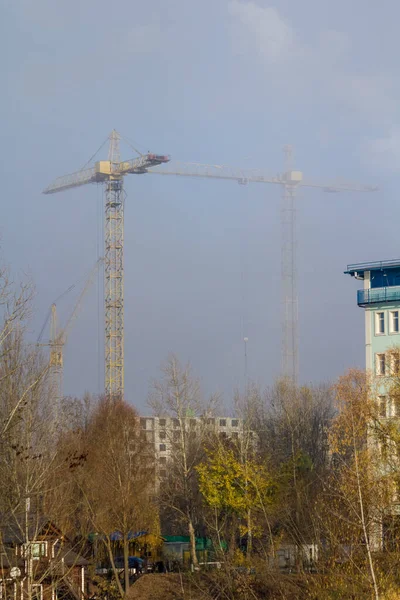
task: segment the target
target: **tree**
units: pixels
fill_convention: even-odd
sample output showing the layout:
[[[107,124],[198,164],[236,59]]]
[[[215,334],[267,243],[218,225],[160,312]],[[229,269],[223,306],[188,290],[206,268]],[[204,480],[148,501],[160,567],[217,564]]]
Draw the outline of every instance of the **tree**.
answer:
[[[277,485],[266,466],[257,462],[249,457],[244,461],[233,444],[220,442],[214,449],[207,452],[207,460],[197,466],[196,470],[199,474],[199,488],[206,504],[215,512],[215,524],[214,528],[217,534],[220,549],[222,545],[220,532],[223,528],[226,536],[229,532],[230,542],[230,553],[233,557],[236,545],[236,539],[240,519],[245,519],[247,527],[240,531],[241,535],[249,533],[249,513],[261,513],[264,517],[269,508],[275,504],[277,493]],[[251,523],[251,532],[256,528]],[[220,526],[223,519],[225,527]]]
[[[169,416],[176,420],[177,428],[173,431],[168,431],[172,448],[172,452],[169,464],[169,476],[162,484],[160,490],[160,502],[164,509],[172,512],[180,523],[186,527],[190,540],[190,554],[191,564],[196,568],[198,563],[196,553],[196,538],[195,527],[198,516],[198,491],[196,466],[200,461],[203,455],[203,443],[208,419],[211,415],[211,409],[216,402],[216,398],[211,398],[206,408],[201,399],[199,384],[197,380],[193,378],[189,364],[183,368],[177,358],[171,354],[162,370],[163,376],[161,381],[154,382],[152,393],[149,398],[149,404],[157,416]],[[191,430],[190,419],[196,420],[196,427]]]
[[[74,476],[82,496],[88,526],[98,534],[108,554],[121,597],[127,594],[129,587],[129,545],[132,532],[142,530],[149,530],[157,534],[159,530],[157,508],[152,500],[155,483],[153,449],[141,438],[137,414],[131,406],[121,400],[116,400],[104,397],[100,399],[89,421],[83,440],[83,463],[76,466]],[[113,535],[117,531],[123,549],[125,582],[123,590],[115,565],[113,551]]]
[[[377,405],[370,397],[371,387],[364,372],[353,370],[341,377],[335,387],[338,410],[329,433],[329,440],[333,463],[329,476],[324,483],[324,491],[322,496],[323,506],[329,507],[329,511],[323,511],[324,528],[331,550],[345,546],[355,547],[358,554],[366,554],[367,565],[366,576],[376,600],[379,600],[378,578],[373,556],[371,538],[379,521],[385,495],[384,491],[385,483],[378,464],[379,457],[376,448],[373,426],[377,421]],[[353,560],[350,554],[349,559]]]
[[[46,582],[55,590],[67,584],[72,585],[68,578],[73,565],[65,567],[65,553],[62,539],[44,568],[42,561],[34,561],[32,554],[46,521],[53,521],[62,531],[63,497],[58,493],[62,483],[61,475],[64,471],[64,458],[60,452],[57,438],[58,432],[53,419],[53,399],[48,383],[47,364],[37,347],[32,347],[25,342],[23,326],[14,326],[4,339],[0,356],[0,377],[2,381],[0,388],[0,414],[3,427],[0,439],[0,475],[2,483],[0,492],[1,532],[1,550],[9,557],[16,557],[15,548],[11,554],[9,543],[18,543],[24,550],[26,569],[20,585],[28,600],[32,597],[34,586]]]
[[[263,397],[259,392],[255,411],[253,428],[257,435],[259,452],[270,464],[280,485],[280,510],[273,528],[291,541],[297,548],[297,567],[302,568],[302,549],[305,544],[315,543],[319,537],[318,526],[319,522],[315,513],[315,503],[329,467],[329,455],[328,432],[334,413],[333,393],[327,386],[311,387],[297,387],[284,380],[279,380],[272,389],[267,390]]]

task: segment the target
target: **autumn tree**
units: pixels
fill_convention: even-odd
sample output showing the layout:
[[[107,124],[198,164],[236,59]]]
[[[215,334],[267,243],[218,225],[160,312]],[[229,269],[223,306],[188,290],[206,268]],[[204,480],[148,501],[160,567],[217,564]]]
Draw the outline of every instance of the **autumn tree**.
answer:
[[[374,425],[377,421],[377,404],[371,397],[371,386],[364,372],[353,370],[340,378],[334,388],[336,396],[338,410],[329,432],[329,441],[333,467],[324,482],[324,487],[321,497],[322,526],[331,554],[338,556],[343,548],[348,548],[347,557],[349,568],[358,566],[355,571],[361,578],[361,583],[368,583],[376,600],[379,596],[377,569],[373,557],[374,539],[380,527],[381,512],[385,501],[385,491],[386,483],[379,466],[380,455],[376,443]]]
[[[25,548],[25,564],[24,583],[20,591],[26,593],[28,600],[32,597],[34,586],[51,579],[53,589],[60,589],[68,580],[70,570],[63,562],[64,551],[60,540],[59,550],[54,550],[52,565],[45,568],[32,558],[34,543],[43,528],[45,516],[62,529],[63,498],[55,490],[61,486],[61,475],[64,471],[64,461],[57,442],[58,431],[53,416],[53,398],[48,379],[48,363],[38,348],[27,343],[25,335],[26,319],[29,315],[29,304],[26,296],[23,300],[11,294],[7,302],[3,307],[3,323],[0,354],[0,475],[2,483],[0,492],[1,532],[1,552],[15,557],[15,547],[10,555],[10,543],[19,544]]]
[[[81,465],[78,455],[78,463],[73,471],[82,499],[83,509],[81,519],[87,518],[86,526],[97,533],[107,552],[121,597],[125,596],[129,588],[129,544],[132,533],[141,530],[148,530],[156,534],[159,532],[157,509],[152,499],[154,495],[155,487],[154,462],[152,450],[140,436],[139,422],[135,410],[124,401],[102,397],[92,414],[84,434],[83,444],[81,448],[84,458]],[[113,534],[118,531],[123,551],[125,584],[123,589],[115,566],[113,550]]]
[[[175,356],[171,355],[162,369],[163,379],[154,382],[152,392],[149,398],[149,404],[153,410],[155,415],[164,417],[168,416],[172,418],[176,424],[174,431],[167,431],[172,450],[168,466],[168,476],[160,487],[160,503],[164,510],[174,515],[177,522],[181,524],[186,528],[190,541],[190,556],[192,565],[196,567],[198,563],[196,553],[196,526],[199,521],[199,498],[196,467],[203,457],[203,444],[208,422],[217,398],[211,398],[206,406],[201,397],[199,383],[193,376],[189,365],[183,367]]]
[[[329,467],[329,455],[328,432],[334,413],[333,394],[327,386],[311,387],[296,387],[286,380],[281,380],[263,394],[257,393],[257,410],[253,409],[253,423],[252,427],[257,435],[259,454],[270,463],[280,485],[280,510],[274,525],[275,531],[280,531],[281,535],[292,542],[297,548],[298,569],[301,567],[302,548],[304,544],[315,543],[319,537],[318,521],[315,517],[315,502]]]
[[[205,503],[209,507],[214,518],[214,523],[209,522],[209,527],[214,530],[218,541],[218,547],[222,549],[222,539],[229,539],[229,547],[231,558],[235,552],[237,536],[248,535],[248,517],[250,510],[253,516],[252,533],[258,530],[258,535],[262,535],[265,525],[264,518],[274,505],[277,498],[277,485],[266,465],[256,461],[254,457],[249,457],[244,461],[234,444],[228,441],[221,441],[213,448],[208,450],[205,461],[198,465],[196,469],[199,475],[199,487]],[[241,521],[245,522],[246,526],[240,526]]]

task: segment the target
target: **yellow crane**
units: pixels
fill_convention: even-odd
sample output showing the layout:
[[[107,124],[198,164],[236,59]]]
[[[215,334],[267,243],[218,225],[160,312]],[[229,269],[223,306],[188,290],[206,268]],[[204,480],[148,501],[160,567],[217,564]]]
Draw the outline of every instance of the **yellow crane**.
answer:
[[[49,346],[50,350],[49,362],[50,384],[55,406],[57,411],[63,396],[63,370],[64,364],[63,355],[63,351],[70,330],[79,313],[84,298],[92,284],[97,273],[104,260],[103,258],[99,258],[85,280],[81,291],[72,311],[63,328],[59,327],[57,315],[57,302],[74,288],[77,286],[73,284],[55,300],[51,306],[38,338],[38,345],[45,346]],[[50,319],[50,337],[48,342],[42,343],[43,333]]]
[[[108,161],[97,161],[94,166],[66,176],[56,179],[54,183],[47,187],[43,193],[49,194],[92,183],[104,184],[105,218],[105,251],[104,255],[105,279],[104,299],[105,305],[105,392],[108,397],[122,398],[124,391],[124,280],[123,257],[124,233],[124,203],[123,178],[129,174],[145,174],[148,168],[170,161],[168,156],[152,154],[141,155],[135,159],[121,162],[119,148],[120,136],[114,129],[109,136],[109,146]]]
[[[170,162],[169,156],[148,153],[127,161],[120,161],[119,141],[121,137],[114,129],[109,136],[109,147],[108,160],[96,162],[94,166],[57,179],[45,189],[43,193],[50,194],[92,183],[104,184],[105,218],[105,287],[104,291],[105,313],[105,392],[108,396],[123,397],[124,391],[124,282],[123,259],[124,231],[124,204],[123,181],[125,174],[154,174],[236,181],[240,184],[256,183],[273,184],[282,188],[282,260],[281,264],[282,280],[283,333],[282,338],[282,364],[283,374],[296,384],[298,376],[298,309],[297,290],[295,198],[297,189],[301,187],[318,188],[326,192],[367,192],[376,191],[376,187],[344,182],[327,184],[304,180],[302,172],[291,168],[291,148],[286,146],[287,164],[285,172],[274,177],[256,169],[231,168],[227,166],[177,162],[159,170],[158,165]]]

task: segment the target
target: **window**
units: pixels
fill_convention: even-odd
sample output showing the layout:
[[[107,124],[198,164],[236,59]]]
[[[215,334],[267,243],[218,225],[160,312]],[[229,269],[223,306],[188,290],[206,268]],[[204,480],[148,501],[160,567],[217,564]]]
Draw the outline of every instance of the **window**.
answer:
[[[165,479],[167,475],[167,471],[165,470],[160,470],[160,473],[159,471],[160,478],[164,478]]]
[[[160,444],[159,446],[159,450],[162,451],[166,451],[166,444]]]
[[[166,425],[166,420],[165,418],[161,418],[160,417],[159,422],[160,427],[165,427]]]
[[[387,416],[390,417],[396,417],[400,416],[399,403],[399,402],[398,398],[394,397],[390,397],[387,402]]]
[[[173,424],[174,428],[179,428],[180,426],[180,424],[179,419],[175,418],[173,420]]]
[[[220,419],[219,423],[220,427],[226,427],[226,419]]]
[[[398,352],[398,351],[393,353],[391,363],[392,371],[392,375],[399,375],[400,367],[400,356]]]
[[[376,357],[376,374],[380,376],[381,376],[385,375],[386,367],[386,365],[385,354],[377,354]]]
[[[173,434],[173,440],[176,441],[174,442],[179,441],[180,437],[180,432],[178,431],[174,431]]]
[[[159,459],[159,464],[162,465],[166,465],[166,460],[167,460],[165,456],[161,457]]]
[[[384,312],[376,312],[375,315],[375,335],[383,335],[385,332],[385,316]]]
[[[30,544],[31,550],[31,555],[34,560],[38,560],[41,557],[45,557],[47,554],[47,547],[46,549],[47,543],[45,542],[33,542]]]
[[[238,427],[239,423],[238,419],[232,419],[232,427]]]
[[[390,324],[390,333],[399,333],[399,311],[395,310],[397,311],[390,311],[390,320],[389,318]]]
[[[383,395],[378,397],[379,409],[379,413],[380,417],[385,418],[386,418],[387,405],[387,401],[386,396]]]
[[[193,418],[191,418],[190,421],[190,428],[194,429],[195,427],[196,429],[197,421],[197,420]]]
[[[237,432],[233,432],[231,437],[233,438],[231,439],[238,439],[239,437],[239,433]]]
[[[154,441],[154,432],[152,431],[144,431],[146,432],[141,432],[145,434],[145,436],[144,440],[147,442],[153,443]]]
[[[166,439],[166,431],[160,431],[159,434],[159,438],[162,439]]]
[[[140,418],[140,425],[141,429],[145,430],[146,428],[146,419],[144,418]]]
[[[220,439],[226,439],[227,437],[227,433],[225,432],[220,432],[219,435]]]
[[[215,425],[215,419],[213,418],[208,418],[207,421],[207,425]]]

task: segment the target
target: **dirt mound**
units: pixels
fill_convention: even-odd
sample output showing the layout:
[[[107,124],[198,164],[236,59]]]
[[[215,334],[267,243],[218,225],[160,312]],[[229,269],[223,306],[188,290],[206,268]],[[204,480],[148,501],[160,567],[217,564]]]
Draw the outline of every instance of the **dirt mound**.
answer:
[[[186,597],[187,599],[187,583],[184,576],[177,573],[169,574],[146,574],[139,578],[131,587],[127,596],[128,600],[182,600],[184,596],[182,587],[185,587]],[[201,595],[196,596],[191,594],[189,597],[193,600],[202,600]]]
[[[199,573],[194,575],[174,573],[164,574],[146,574],[139,578],[130,588],[127,600],[208,600],[221,597],[222,593],[226,597],[242,600],[250,598],[264,600],[299,600],[304,597],[304,586],[299,586],[299,581],[290,576],[262,580],[250,578],[244,575],[236,575],[233,579],[224,573],[215,572],[211,573]]]

